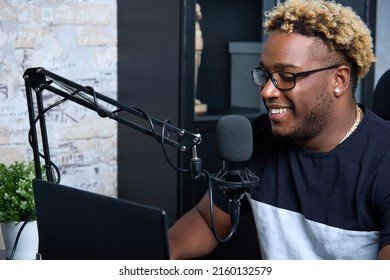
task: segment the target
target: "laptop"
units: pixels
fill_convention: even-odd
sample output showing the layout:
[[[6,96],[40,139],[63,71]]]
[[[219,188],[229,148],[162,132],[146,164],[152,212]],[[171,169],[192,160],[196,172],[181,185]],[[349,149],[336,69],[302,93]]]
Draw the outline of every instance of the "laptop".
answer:
[[[167,234],[167,218],[164,210],[141,204],[102,195],[34,178],[33,185],[39,241],[39,257],[44,260],[161,260],[170,258]]]

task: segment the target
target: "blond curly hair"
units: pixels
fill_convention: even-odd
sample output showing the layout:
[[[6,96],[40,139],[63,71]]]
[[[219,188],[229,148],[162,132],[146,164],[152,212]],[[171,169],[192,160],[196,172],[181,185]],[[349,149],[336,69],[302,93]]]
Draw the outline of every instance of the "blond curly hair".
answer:
[[[346,7],[333,1],[315,0],[289,0],[284,3],[277,5],[273,10],[265,13],[266,19],[264,26],[266,32],[270,32],[278,30],[285,32],[289,34],[296,33],[306,36],[315,37],[322,39],[330,49],[342,54],[348,62],[352,63],[357,75],[362,79],[369,71],[371,66],[376,60],[373,51],[373,45],[371,32],[363,21],[350,7]]]

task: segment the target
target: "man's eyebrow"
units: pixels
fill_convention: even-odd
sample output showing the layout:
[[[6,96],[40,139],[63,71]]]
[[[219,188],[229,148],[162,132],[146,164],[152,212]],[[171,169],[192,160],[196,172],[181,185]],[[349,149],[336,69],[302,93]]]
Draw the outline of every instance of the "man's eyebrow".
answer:
[[[300,68],[297,66],[292,64],[288,64],[278,63],[274,65],[273,64],[273,68],[278,71],[282,71],[287,69],[291,69]],[[260,67],[264,69],[268,68],[264,65],[264,63],[260,61]]]

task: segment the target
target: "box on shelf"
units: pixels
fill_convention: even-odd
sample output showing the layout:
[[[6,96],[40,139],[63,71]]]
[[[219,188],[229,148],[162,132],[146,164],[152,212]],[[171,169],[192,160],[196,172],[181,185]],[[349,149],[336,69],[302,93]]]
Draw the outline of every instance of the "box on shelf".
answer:
[[[234,107],[257,108],[262,111],[265,111],[265,107],[262,100],[257,86],[253,83],[250,71],[251,69],[259,66],[260,57],[262,49],[262,43],[256,42],[229,42],[229,53],[231,56],[231,106]]]

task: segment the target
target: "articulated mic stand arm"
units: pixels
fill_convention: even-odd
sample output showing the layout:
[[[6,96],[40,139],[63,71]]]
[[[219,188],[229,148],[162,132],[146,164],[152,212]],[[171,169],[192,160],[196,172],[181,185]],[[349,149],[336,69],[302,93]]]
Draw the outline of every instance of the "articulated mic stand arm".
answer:
[[[96,112],[102,117],[107,117],[150,136],[155,137],[158,142],[162,144],[167,144],[176,148],[182,152],[192,148],[194,156],[197,159],[196,150],[196,145],[201,144],[201,135],[198,133],[192,133],[180,128],[170,125],[169,121],[162,121],[151,117],[141,110],[134,107],[129,107],[97,92],[91,87],[80,85],[44,69],[40,67],[36,68],[30,68],[26,70],[23,76],[25,83],[31,132],[30,139],[33,150],[36,174],[37,178],[42,178],[39,156],[38,137],[36,123],[39,118],[47,179],[54,182],[54,177],[51,173],[51,167],[50,154],[45,119],[44,115],[45,111],[43,104],[42,92],[46,90],[67,99],[79,104]],[[149,126],[144,126],[130,121],[127,114],[145,120],[149,123]],[[37,108],[35,108],[32,90],[36,91],[36,96]],[[114,107],[116,110],[108,110],[106,103],[110,107]],[[161,131],[156,131],[155,126],[160,127]],[[35,109],[37,109],[37,118],[35,115]],[[194,172],[201,172],[201,169]],[[171,137],[175,135],[175,140]],[[105,104],[105,106],[100,105]]]

